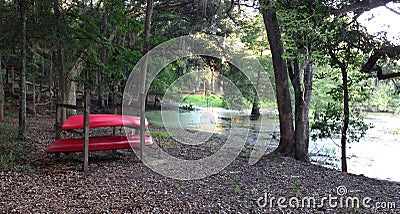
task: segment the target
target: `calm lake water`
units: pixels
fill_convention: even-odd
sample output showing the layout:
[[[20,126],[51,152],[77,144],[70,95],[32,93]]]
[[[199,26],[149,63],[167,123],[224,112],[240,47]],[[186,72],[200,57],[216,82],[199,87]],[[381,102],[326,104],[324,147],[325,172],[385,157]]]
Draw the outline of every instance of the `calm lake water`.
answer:
[[[223,135],[229,134],[229,128],[233,126],[236,128],[235,136],[239,132],[239,140],[245,139],[247,143],[252,144],[260,143],[268,146],[267,152],[271,152],[278,144],[277,140],[273,140],[274,136],[279,135],[279,126],[277,120],[277,112],[265,110],[261,111],[262,115],[262,120],[249,120],[249,111],[234,112],[218,108],[197,108],[197,111],[183,111],[173,110],[163,111],[163,117],[161,117],[160,111],[150,111],[145,113],[150,123],[161,125],[166,123],[171,128],[181,128],[193,130],[211,132]],[[377,114],[370,113],[365,115],[365,122],[374,124],[374,128],[368,130],[366,136],[358,142],[348,143],[347,150],[348,168],[348,172],[355,174],[362,174],[368,177],[393,181],[400,182],[400,172],[396,166],[400,161],[400,127],[400,117],[392,114],[383,113]],[[323,166],[340,170],[340,138],[312,141],[310,138],[310,145],[309,150],[312,162]]]
[[[389,113],[370,113],[365,116],[365,122],[374,124],[374,128],[369,129],[365,137],[361,138],[359,142],[348,143],[347,148],[347,156],[348,172],[356,174],[363,174],[368,177],[393,181],[400,182],[400,172],[398,169],[398,163],[400,163],[400,157],[399,153],[400,149],[400,117]],[[312,154],[311,158],[315,163],[340,170],[340,146],[340,138],[335,139],[330,139],[318,140],[315,142],[310,142],[310,153]]]

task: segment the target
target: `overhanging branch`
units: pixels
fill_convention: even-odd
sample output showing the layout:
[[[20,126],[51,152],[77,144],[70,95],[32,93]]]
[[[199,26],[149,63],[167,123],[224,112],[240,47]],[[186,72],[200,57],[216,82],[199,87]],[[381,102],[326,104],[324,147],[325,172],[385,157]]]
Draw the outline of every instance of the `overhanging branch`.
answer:
[[[361,0],[357,1],[353,2],[355,3],[350,4],[339,9],[338,9],[336,14],[339,16],[352,12],[358,11],[362,13],[363,12],[370,10],[377,7],[384,6],[389,3],[392,2],[397,3],[395,2],[400,2],[400,1],[384,0],[376,0],[370,1]]]
[[[397,77],[400,77],[400,73],[399,72],[387,74],[383,74],[383,72],[382,68],[378,65],[377,66],[377,61],[383,57],[388,57],[392,59],[396,59],[400,58],[400,46],[395,46],[391,47],[384,47],[380,49],[374,51],[374,53],[370,56],[368,60],[361,69],[361,71],[367,73],[375,71],[377,72],[377,76],[379,80],[389,79]]]

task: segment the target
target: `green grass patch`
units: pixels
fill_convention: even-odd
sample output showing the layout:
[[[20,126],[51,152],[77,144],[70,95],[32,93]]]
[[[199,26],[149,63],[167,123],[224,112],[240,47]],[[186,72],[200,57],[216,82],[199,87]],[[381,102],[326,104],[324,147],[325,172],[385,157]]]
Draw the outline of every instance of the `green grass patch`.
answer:
[[[0,126],[0,145],[2,145],[8,142],[12,141],[16,141],[18,137],[17,127],[10,127],[3,124],[1,125]]]
[[[26,151],[23,146],[22,143],[17,141],[17,132],[16,128],[12,128],[1,124],[0,129],[0,167],[4,169],[5,170],[12,170],[16,168],[18,160],[19,160],[23,157],[26,152]]]
[[[207,107],[207,106],[214,107],[218,107],[227,109],[228,107],[227,103],[224,100],[222,96],[217,94],[206,95],[196,95],[198,94],[192,95],[192,94],[184,97],[182,104],[193,105]]]
[[[161,136],[159,137],[166,139],[164,138],[169,138],[171,137],[169,133],[166,131],[150,131],[150,133],[153,138],[157,138],[159,134]]]
[[[23,159],[27,152],[27,149],[25,143],[18,140],[18,135],[16,127],[11,127],[4,125],[0,125],[0,168],[7,171],[17,169],[18,165]],[[23,168],[23,171],[31,171],[28,165]]]

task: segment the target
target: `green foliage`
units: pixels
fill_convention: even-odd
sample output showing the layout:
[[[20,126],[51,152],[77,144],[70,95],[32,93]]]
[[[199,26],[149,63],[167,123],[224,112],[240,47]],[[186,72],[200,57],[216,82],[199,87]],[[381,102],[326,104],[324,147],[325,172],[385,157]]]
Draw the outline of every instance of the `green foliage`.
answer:
[[[234,179],[233,185],[233,189],[234,193],[238,193],[241,189],[241,187],[239,183],[239,179],[238,172],[234,171],[236,172],[232,172],[233,176],[233,181]]]
[[[312,105],[314,117],[311,123],[311,136],[313,140],[320,138],[328,138],[339,137],[341,133],[343,125],[342,119],[343,117],[343,107],[341,103],[342,97],[342,87],[340,83],[342,81],[338,70],[325,67],[319,67],[315,69],[316,76],[313,88],[313,98]],[[350,119],[348,133],[348,141],[358,141],[361,137],[365,136],[367,130],[372,127],[371,124],[364,123],[362,115],[359,114],[360,103],[365,103],[369,98],[371,94],[371,89],[369,85],[370,80],[363,75],[354,74],[350,80],[349,86],[350,96]],[[354,71],[351,72],[353,75]]]
[[[370,85],[374,85],[374,88],[372,90],[372,94],[368,100],[363,106],[365,109],[375,111],[387,111],[385,110],[399,111],[400,109],[400,94],[392,81],[378,81],[380,82],[371,81]]]
[[[311,125],[311,129],[312,131],[311,136],[313,140],[320,138],[330,138],[339,137],[341,133],[343,125],[342,120],[343,116],[343,112],[341,107],[336,103],[328,103],[328,105],[324,108],[319,111],[318,116],[320,118],[315,118]],[[358,142],[366,133],[368,129],[373,127],[372,124],[368,124],[363,121],[363,117],[358,116],[356,111],[353,110],[351,116],[350,114],[350,119],[348,131],[348,142],[356,141]]]
[[[302,193],[302,191],[300,187],[299,180],[299,176],[297,175],[295,176],[294,177],[294,183],[295,181],[294,185],[293,190],[295,197],[300,197]]]
[[[173,63],[170,64],[161,70],[152,82],[149,89],[149,93],[155,95],[162,97],[163,97],[169,87],[173,82],[179,78],[179,71],[181,71],[183,66],[181,62],[181,60],[178,60]]]
[[[261,56],[268,45],[268,42],[267,42],[265,29],[261,13],[248,21],[248,23],[245,28],[241,28],[240,31],[240,38],[243,43],[251,50],[256,54]]]

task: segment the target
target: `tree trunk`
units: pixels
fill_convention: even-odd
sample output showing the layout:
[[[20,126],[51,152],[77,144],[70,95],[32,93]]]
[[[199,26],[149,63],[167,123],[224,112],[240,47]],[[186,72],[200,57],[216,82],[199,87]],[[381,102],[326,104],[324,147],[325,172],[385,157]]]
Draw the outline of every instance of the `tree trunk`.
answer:
[[[101,85],[103,85],[103,81],[104,82],[102,74],[106,72],[107,71],[102,71],[104,72],[98,72],[97,75],[99,85],[98,88],[99,93],[100,91],[98,98],[98,102],[99,108],[104,108],[106,103],[105,102],[105,97],[106,99],[105,93],[108,93],[107,88],[106,90],[102,90]],[[102,34],[103,38],[107,38],[107,28],[109,20],[107,4],[105,4],[103,22]],[[108,61],[107,60],[107,47],[103,47],[101,51],[101,57],[103,65],[103,66],[107,66]]]
[[[65,104],[66,96],[65,97],[66,91],[65,82],[66,76],[65,78],[63,59],[63,54],[60,44],[56,52],[56,57],[55,66],[57,71],[58,77],[58,88],[57,99],[59,104]],[[61,123],[66,120],[66,108],[61,106],[58,117],[58,121]]]
[[[341,68],[342,75],[343,97],[344,117],[342,130],[341,143],[341,153],[342,157],[341,158],[341,162],[342,172],[347,172],[347,158],[346,151],[347,133],[349,122],[349,98],[347,78],[347,73],[346,68]]]
[[[257,97],[255,97],[252,105],[251,115],[251,119],[255,120],[259,119],[260,115],[259,104],[258,106],[258,101]]]
[[[4,106],[5,100],[3,81],[2,74],[3,76],[2,69],[2,57],[0,53],[0,120],[3,120],[4,118]]]
[[[257,94],[255,94],[252,106],[251,114],[251,118],[257,120],[260,116],[260,112]],[[259,69],[258,68],[257,78],[255,87],[258,91],[260,79],[261,74],[261,70]]]
[[[305,162],[309,162],[308,148],[309,142],[309,123],[308,116],[311,99],[312,81],[312,67],[310,57],[309,59],[308,55],[304,67],[304,73],[303,85],[301,82],[301,72],[298,60],[294,60],[294,67],[291,62],[288,62],[288,70],[294,90],[295,94],[295,158]]]
[[[2,74],[3,76],[2,67],[2,57],[0,52],[0,121],[4,119],[4,108],[5,98],[3,81]],[[3,20],[3,7],[4,1],[1,1],[0,6],[0,20]],[[8,73],[6,68],[6,83],[8,79]]]
[[[89,133],[90,113],[90,90],[88,86],[86,84],[84,91],[84,134],[83,151],[84,160],[83,167],[83,171],[86,172],[88,171],[88,167],[89,145],[89,137],[90,131]],[[87,81],[89,80],[88,75],[87,76],[86,74]],[[88,74],[88,70],[87,73]]]
[[[49,71],[49,92],[50,98],[49,98],[51,102],[50,105],[50,110],[54,109],[54,106],[53,108],[54,103],[52,102],[53,98],[53,91],[54,87],[53,76],[53,53],[51,50],[50,54]]]
[[[27,18],[25,0],[19,0],[20,13],[21,23],[21,30],[20,53],[20,95],[19,118],[19,127],[18,131],[19,135],[20,138],[25,139],[26,137],[26,41],[26,26]]]
[[[32,84],[33,82],[32,91],[32,110],[34,115],[36,115],[36,75],[37,71],[36,68],[33,68],[32,71]],[[36,57],[36,55],[35,51],[36,53],[35,47],[33,50],[32,60],[35,64]]]
[[[329,50],[329,54],[331,57],[334,63],[339,66],[342,75],[343,99],[343,112],[344,110],[343,126],[341,132],[341,164],[342,172],[347,172],[347,157],[346,152],[347,132],[349,124],[350,111],[349,110],[349,98],[348,85],[347,68],[345,64],[339,60],[335,53],[332,52],[332,50]]]
[[[71,105],[76,105],[76,98],[77,84],[76,80],[78,75],[80,74],[83,69],[82,58],[79,58],[72,68],[68,73],[68,76],[65,81],[65,98],[64,103]],[[67,118],[68,117],[74,115],[76,115],[76,110],[74,109],[68,109],[66,113]]]
[[[295,153],[294,134],[293,118],[292,113],[292,109],[289,89],[287,67],[286,63],[282,57],[284,51],[279,28],[279,24],[277,19],[276,10],[273,8],[267,8],[268,4],[267,0],[261,0],[260,2],[264,22],[267,32],[268,39],[272,55],[276,88],[276,92],[279,115],[280,129],[280,142],[278,147],[273,153],[280,153],[287,156],[294,157]]]
[[[144,66],[142,66],[141,75],[141,80],[139,96],[140,108],[140,124],[141,122],[140,129],[140,160],[143,160],[143,153],[145,144],[144,139],[145,141],[144,131],[145,133],[145,125],[144,127],[145,119],[145,95],[147,67],[148,59],[147,54],[144,61]],[[153,1],[151,0],[147,0],[146,16],[144,34],[144,39],[143,54],[146,54],[149,48],[149,44],[148,40],[150,35],[151,25],[151,20],[153,9]]]
[[[65,104],[66,97],[65,93],[66,89],[65,84],[65,80],[66,78],[64,70],[63,53],[61,42],[62,41],[58,40],[56,46],[56,50],[54,56],[54,64],[58,78],[57,84],[58,86],[57,100],[58,104]],[[57,27],[61,26],[61,14],[60,9],[59,0],[54,0],[53,5],[53,7],[55,15],[56,23],[57,23],[55,31],[55,38],[58,38],[59,33]],[[61,106],[57,112],[56,119],[56,124],[61,125],[66,119],[66,108]]]

